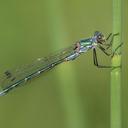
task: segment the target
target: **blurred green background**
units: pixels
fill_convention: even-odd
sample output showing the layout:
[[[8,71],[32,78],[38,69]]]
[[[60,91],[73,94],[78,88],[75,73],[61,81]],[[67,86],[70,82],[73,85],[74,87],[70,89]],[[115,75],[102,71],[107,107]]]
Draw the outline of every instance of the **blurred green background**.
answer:
[[[92,53],[91,51],[81,56],[77,60],[61,64],[52,70],[27,83],[23,86],[12,91],[7,95],[0,98],[0,128],[27,128],[29,127],[34,128],[42,128],[110,128],[110,69],[97,69],[93,64],[92,57]],[[59,49],[69,46],[79,39],[92,36],[95,30],[100,30],[106,35],[112,32],[112,0],[100,0],[96,1],[90,0],[37,0],[1,0],[0,3],[0,71],[1,73],[8,69],[29,63],[39,57],[45,56]],[[128,32],[127,27],[128,17],[126,13],[128,10],[128,0],[123,0],[123,21],[122,25],[123,31],[122,41],[124,42],[122,56],[123,54],[122,63],[122,100],[122,128],[128,128],[128,104],[127,100],[128,94],[128,62],[126,58],[128,52],[127,48]],[[99,50],[98,53],[100,61],[109,65],[110,59],[106,58]]]

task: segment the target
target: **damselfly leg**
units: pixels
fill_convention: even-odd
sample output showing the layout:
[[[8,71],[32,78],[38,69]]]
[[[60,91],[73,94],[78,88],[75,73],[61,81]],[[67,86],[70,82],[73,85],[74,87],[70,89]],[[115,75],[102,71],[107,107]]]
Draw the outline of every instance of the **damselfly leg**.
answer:
[[[122,42],[121,44],[117,46],[113,53],[111,57],[113,57],[116,53],[116,52],[123,44]]]
[[[109,44],[108,42],[105,46],[104,44],[102,45],[98,45],[98,47],[105,55],[113,57],[116,53],[116,51],[124,44],[122,43],[116,47],[114,51],[111,50],[111,52],[108,52],[108,49],[112,47],[114,37],[119,35],[119,33],[114,34],[110,33],[106,39],[107,42],[110,38]],[[121,66],[113,66],[103,65],[99,65],[97,57],[96,49],[94,47],[93,49],[93,59],[94,65],[98,67],[99,68],[117,68]],[[108,47],[103,47],[106,46]]]
[[[96,50],[94,47],[93,52],[93,59],[94,65],[98,67],[99,68],[112,68],[112,66],[100,65],[98,62]]]
[[[124,44],[122,43],[120,44],[116,47],[114,51],[111,50],[111,52],[106,51],[109,49],[106,49],[100,45],[98,47],[100,50],[108,56],[111,56],[111,58],[115,55],[117,50]]]
[[[112,35],[112,33],[110,33],[106,39],[106,40],[110,40],[109,39]]]
[[[100,65],[98,62],[96,50],[94,47],[93,52],[93,59],[94,65],[98,67],[99,68],[114,68],[112,69],[117,68],[122,67],[120,66],[114,66],[104,65]],[[118,51],[116,50],[122,46],[122,44],[121,44],[114,50]],[[106,54],[104,50],[102,48],[102,50],[105,54],[105,55],[109,56],[109,54]],[[114,56],[115,52],[111,55]]]
[[[113,43],[113,40],[115,36],[118,36],[119,35],[119,33],[112,34],[111,32],[106,39],[107,42],[108,42],[106,49],[109,49],[112,46]],[[111,40],[109,41],[109,39]],[[110,38],[111,38],[111,39]]]

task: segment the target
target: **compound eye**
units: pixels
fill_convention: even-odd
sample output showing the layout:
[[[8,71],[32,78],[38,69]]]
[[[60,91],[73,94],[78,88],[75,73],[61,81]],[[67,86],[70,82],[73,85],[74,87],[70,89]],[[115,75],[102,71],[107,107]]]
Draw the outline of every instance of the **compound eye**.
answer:
[[[99,35],[98,38],[99,39],[103,38]]]

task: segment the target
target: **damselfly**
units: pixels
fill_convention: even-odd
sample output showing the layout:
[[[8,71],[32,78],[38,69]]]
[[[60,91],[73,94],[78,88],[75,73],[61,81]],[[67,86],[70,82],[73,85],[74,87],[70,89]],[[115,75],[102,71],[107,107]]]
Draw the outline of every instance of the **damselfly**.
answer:
[[[93,53],[93,57],[94,65],[98,67],[99,68],[113,68],[112,66],[104,65],[100,65],[98,62],[97,57],[96,48],[99,48],[105,55],[113,57],[118,48],[122,45],[121,44],[113,51],[111,50],[109,51],[111,48],[114,37],[118,35],[118,34],[119,33],[115,34],[110,33],[107,38],[100,32],[98,31],[96,31],[92,37],[84,39],[81,39],[71,46],[60,51],[47,57],[40,58],[31,64],[26,66],[19,69],[12,70],[8,70],[4,72],[3,76],[1,76],[0,83],[0,95],[4,95],[5,94],[14,88],[18,86],[39,75],[42,73],[47,71],[51,69],[57,65],[63,62],[65,62],[76,59],[78,57],[82,54],[92,49]]]

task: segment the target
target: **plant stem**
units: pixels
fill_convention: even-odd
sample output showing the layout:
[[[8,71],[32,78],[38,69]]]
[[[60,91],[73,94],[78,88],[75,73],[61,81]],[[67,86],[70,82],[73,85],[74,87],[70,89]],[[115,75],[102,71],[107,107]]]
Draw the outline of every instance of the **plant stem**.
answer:
[[[121,68],[117,68],[111,71],[111,124],[110,122],[111,128],[121,128]],[[114,37],[114,39],[112,49],[114,50],[121,42],[121,9],[122,11],[121,6],[121,0],[113,0],[113,33],[118,33],[119,31],[119,36]],[[112,59],[112,66],[117,66],[121,65],[121,58],[120,49],[117,50],[117,55],[115,55]]]

